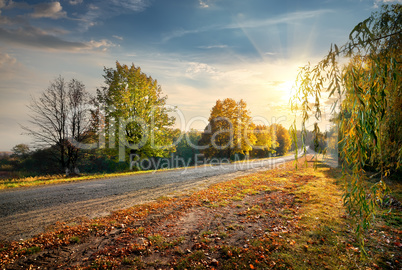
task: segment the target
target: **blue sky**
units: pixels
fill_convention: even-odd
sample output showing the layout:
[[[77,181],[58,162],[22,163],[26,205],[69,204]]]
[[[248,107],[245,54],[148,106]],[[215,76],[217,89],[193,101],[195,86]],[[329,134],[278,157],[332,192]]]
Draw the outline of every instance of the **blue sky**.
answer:
[[[299,68],[309,61],[314,63],[324,56],[332,43],[342,44],[346,42],[349,33],[357,23],[365,19],[384,2],[396,2],[387,0],[356,0],[278,1],[256,0],[100,0],[21,1],[0,0],[0,151],[6,151],[19,143],[29,143],[30,139],[21,133],[20,123],[26,126],[29,112],[27,106],[32,96],[38,96],[59,74],[68,80],[74,78],[81,80],[92,94],[103,82],[103,67],[114,67],[116,61],[129,65],[133,63],[158,81],[168,98],[168,104],[177,106],[185,120],[181,127],[194,128],[203,128],[211,110],[217,99],[227,98],[244,99],[256,120],[282,123],[287,127],[291,116],[287,109],[291,86]]]

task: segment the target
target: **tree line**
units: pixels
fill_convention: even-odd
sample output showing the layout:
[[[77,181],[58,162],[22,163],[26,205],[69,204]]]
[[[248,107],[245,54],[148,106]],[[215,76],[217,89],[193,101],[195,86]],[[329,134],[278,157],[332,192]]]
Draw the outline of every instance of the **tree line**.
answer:
[[[292,145],[288,131],[281,124],[263,125],[254,124],[246,104],[243,100],[237,102],[232,99],[218,100],[212,109],[208,124],[203,132],[192,130],[186,132],[173,128],[176,119],[170,115],[177,108],[166,105],[167,97],[156,80],[142,72],[140,67],[123,65],[116,61],[116,68],[104,68],[104,85],[96,90],[96,95],[91,95],[86,89],[83,83],[75,79],[67,81],[59,75],[38,97],[33,97],[28,107],[30,111],[30,124],[22,127],[24,131],[33,138],[33,146],[18,144],[12,150],[14,154],[9,158],[4,157],[0,160],[2,169],[24,172],[28,174],[71,174],[120,171],[129,169],[131,158],[156,160],[171,157],[180,158],[184,162],[175,166],[194,165],[197,157],[202,158],[207,162],[213,158],[232,160],[250,158],[262,158],[274,155],[285,155]],[[144,169],[139,166],[134,166],[134,169]]]
[[[209,122],[201,136],[199,143],[202,149],[202,153],[209,158],[216,157],[230,159],[242,159],[250,157],[261,158],[271,156],[275,154],[284,155],[288,152],[291,146],[291,141],[289,133],[281,124],[275,124],[267,125],[261,124],[257,125],[252,122],[252,118],[246,104],[242,99],[238,102],[230,98],[223,100],[217,100],[215,105],[211,111]]]

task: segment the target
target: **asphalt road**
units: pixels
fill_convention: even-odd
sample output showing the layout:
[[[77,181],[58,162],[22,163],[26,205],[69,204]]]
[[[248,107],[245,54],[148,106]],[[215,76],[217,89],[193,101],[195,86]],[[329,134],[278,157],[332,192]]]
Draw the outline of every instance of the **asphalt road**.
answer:
[[[8,190],[0,192],[0,218],[9,217],[13,215],[50,208],[77,202],[84,202],[89,200],[107,198],[131,193],[136,191],[150,189],[166,185],[174,186],[176,182],[179,186],[182,182],[199,181],[206,178],[240,171],[255,170],[272,167],[295,158],[292,156],[287,156],[245,163],[238,163],[215,165],[209,165],[192,168],[153,172],[128,176],[105,179],[75,182],[21,189]]]

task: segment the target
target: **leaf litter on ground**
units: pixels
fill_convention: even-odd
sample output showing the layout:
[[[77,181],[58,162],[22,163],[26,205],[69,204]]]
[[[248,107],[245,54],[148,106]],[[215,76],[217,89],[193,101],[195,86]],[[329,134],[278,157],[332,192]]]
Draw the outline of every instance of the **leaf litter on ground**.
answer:
[[[371,257],[362,260],[358,246],[354,241],[353,229],[342,202],[342,189],[339,181],[340,171],[321,165],[314,171],[312,162],[308,162],[308,168],[302,166],[304,161],[300,160],[299,170],[295,170],[293,162],[288,162],[275,169],[252,174],[216,184],[191,194],[159,198],[153,202],[135,206],[102,218],[83,220],[80,224],[72,226],[62,223],[57,224],[52,230],[26,241],[0,244],[1,266],[5,269],[38,268],[85,269],[354,269],[374,269],[379,268],[400,269],[401,263],[400,224],[386,221],[400,217],[400,208],[392,208],[394,215],[387,215],[385,211],[367,236],[367,248]]]

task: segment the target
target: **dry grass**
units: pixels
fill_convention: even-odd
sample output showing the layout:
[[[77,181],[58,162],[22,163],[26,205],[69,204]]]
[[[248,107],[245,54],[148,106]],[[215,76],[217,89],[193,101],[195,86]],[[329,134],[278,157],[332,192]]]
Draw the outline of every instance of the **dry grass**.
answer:
[[[20,178],[10,179],[0,179],[0,189],[6,189],[22,187],[29,187],[43,185],[54,184],[66,182],[70,182],[87,180],[100,179],[112,178],[116,177],[127,176],[144,173],[149,173],[149,171],[137,171],[135,172],[126,172],[103,174],[97,174],[83,175],[72,177],[67,177],[63,175],[54,175],[40,176]]]
[[[102,179],[133,175],[137,174],[155,172],[153,171],[131,171],[129,172],[110,173],[96,174],[83,174],[79,176],[69,177],[64,176],[66,175],[50,175],[42,176],[28,177],[9,179],[4,179],[0,178],[0,190],[13,188],[26,187],[30,187],[34,186],[54,184],[66,182],[70,182],[88,180],[98,179]],[[160,171],[177,170],[184,169],[179,167],[180,168],[161,169],[155,171]],[[243,163],[250,162],[250,160],[243,160],[245,161],[238,161],[232,163]],[[251,160],[252,161],[258,161],[267,160],[273,158],[266,158],[268,159]],[[187,169],[194,168],[194,166],[186,167]],[[293,153],[289,153],[287,156],[293,155]],[[209,164],[204,166],[210,166]],[[283,158],[282,157],[277,158]]]

